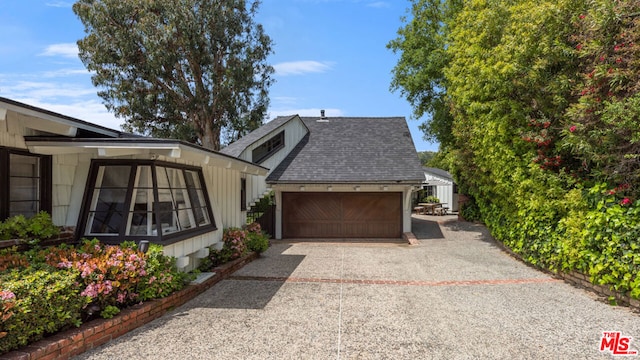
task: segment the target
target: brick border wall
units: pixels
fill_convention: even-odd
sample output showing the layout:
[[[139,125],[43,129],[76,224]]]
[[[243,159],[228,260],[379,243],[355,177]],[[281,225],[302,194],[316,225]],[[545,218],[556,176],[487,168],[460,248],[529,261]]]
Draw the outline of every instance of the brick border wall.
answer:
[[[8,353],[0,354],[0,360],[65,360],[106,343],[163,315],[200,294],[259,256],[259,254],[254,252],[244,257],[223,265],[212,270],[216,274],[200,284],[188,285],[183,289],[172,294],[165,298],[148,301],[122,310],[119,314],[111,319],[96,319],[83,324],[78,328],[71,329],[51,336]]]

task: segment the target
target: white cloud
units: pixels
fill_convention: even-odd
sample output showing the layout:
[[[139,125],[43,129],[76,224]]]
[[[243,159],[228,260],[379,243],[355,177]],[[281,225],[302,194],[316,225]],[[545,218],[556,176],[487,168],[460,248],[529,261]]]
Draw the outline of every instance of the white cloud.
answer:
[[[69,8],[72,7],[73,3],[74,2],[60,1],[51,1],[46,3],[46,6],[53,7],[65,8]]]
[[[275,70],[277,75],[285,76],[290,75],[300,75],[308,73],[322,73],[327,71],[331,69],[331,63],[314,61],[295,61],[293,62],[285,62],[276,64],[273,66]]]
[[[330,117],[339,117],[344,116],[344,112],[340,109],[333,109],[329,108],[325,109],[317,108],[302,108],[298,109],[292,108],[290,109],[270,109],[269,112],[268,119],[272,119],[278,116],[285,116],[296,115],[312,117],[319,117],[321,113],[321,110],[325,110],[325,116]]]
[[[57,44],[53,44],[46,47],[44,51],[39,55],[44,56],[61,56],[71,58],[77,58],[79,53],[77,45],[74,43],[61,43]]]
[[[48,78],[66,77],[70,76],[83,75],[90,75],[89,71],[85,69],[58,69],[60,70],[51,71],[47,71],[42,74],[43,77]]]
[[[379,8],[386,8],[390,7],[390,4],[388,2],[382,1],[377,1],[366,4],[368,7]]]

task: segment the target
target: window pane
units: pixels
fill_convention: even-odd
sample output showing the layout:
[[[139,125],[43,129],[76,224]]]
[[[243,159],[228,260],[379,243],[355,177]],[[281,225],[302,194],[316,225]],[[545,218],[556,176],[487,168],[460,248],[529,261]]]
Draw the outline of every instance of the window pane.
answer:
[[[11,202],[18,201],[38,201],[39,195],[39,178],[10,178],[10,194]]]
[[[190,196],[193,200],[192,207],[201,207],[206,206],[206,203],[203,190],[199,190],[189,189]]]
[[[210,224],[210,221],[206,207],[202,208],[194,208],[195,218],[196,223],[200,226],[206,225]]]
[[[129,183],[129,178],[131,170],[131,166],[108,166],[104,168],[103,177],[101,180],[100,185],[96,185],[96,187],[112,187],[127,188]]]
[[[191,189],[192,188],[199,189],[201,188],[200,181],[198,174],[194,171],[186,171],[185,174],[185,178],[187,187]]]
[[[123,217],[123,213],[118,211],[99,211],[90,213],[88,222],[87,227],[89,234],[118,234],[121,226],[122,226],[124,218]]]
[[[11,202],[10,205],[9,217],[17,216],[18,215],[22,215],[28,218],[32,217],[38,213],[39,209],[39,203],[32,201],[27,201],[25,202]]]
[[[177,210],[178,216],[179,226],[181,230],[193,228],[195,224],[193,223],[195,222],[193,214],[192,209],[186,207],[185,204],[179,204],[178,207],[178,212]]]
[[[186,183],[183,175],[183,171],[180,169],[166,168],[168,178],[170,187],[175,189],[176,188],[186,188]]]
[[[165,167],[156,166],[156,170],[157,180],[157,184],[158,188],[169,188],[169,184],[167,172]]]
[[[15,154],[10,154],[10,177],[39,177],[39,157],[21,155]]]
[[[140,166],[136,169],[138,169],[138,173],[137,175],[136,182],[133,186],[140,188],[152,188],[153,186],[151,174],[151,167],[149,166]]]
[[[26,217],[32,217],[39,211],[40,205],[40,157],[16,154],[9,154],[9,159],[10,163],[9,170],[9,216],[23,215]]]
[[[90,210],[101,211],[117,211],[121,212],[125,210],[125,200],[127,189],[97,189],[94,191],[98,192],[98,200],[94,209]]]

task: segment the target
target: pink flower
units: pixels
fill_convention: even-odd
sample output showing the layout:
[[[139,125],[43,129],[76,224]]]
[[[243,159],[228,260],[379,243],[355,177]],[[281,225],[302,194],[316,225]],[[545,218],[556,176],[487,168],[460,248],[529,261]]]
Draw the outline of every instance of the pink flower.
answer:
[[[578,44],[576,47],[576,48],[579,52],[582,48],[582,44]]]
[[[0,300],[10,300],[15,298],[15,294],[12,292],[7,290],[4,290],[0,291]]]
[[[572,133],[576,131],[577,129],[578,128],[574,125],[572,125],[569,129],[570,132]]]
[[[633,202],[628,198],[626,197],[622,199],[620,203],[622,205],[629,205]]]

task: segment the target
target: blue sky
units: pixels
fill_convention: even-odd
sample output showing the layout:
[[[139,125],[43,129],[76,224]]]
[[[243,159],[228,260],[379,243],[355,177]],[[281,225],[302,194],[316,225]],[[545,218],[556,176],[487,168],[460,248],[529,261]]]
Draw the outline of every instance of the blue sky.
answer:
[[[399,94],[390,92],[391,72],[399,57],[386,48],[386,44],[397,36],[397,31],[402,25],[401,18],[410,6],[410,1],[390,0],[263,0],[256,20],[263,25],[274,43],[274,53],[268,61],[276,68],[275,82],[270,91],[271,103],[269,118],[285,115],[319,116],[320,109],[325,109],[327,116],[403,116],[407,118],[417,151],[437,150],[438,145],[424,141],[418,127],[422,120],[411,120],[411,107]],[[83,26],[71,10],[72,1],[58,0],[0,0],[0,78],[0,96],[40,107],[119,130],[122,122],[106,111],[91,82],[90,75],[78,58],[75,42],[84,36]]]

